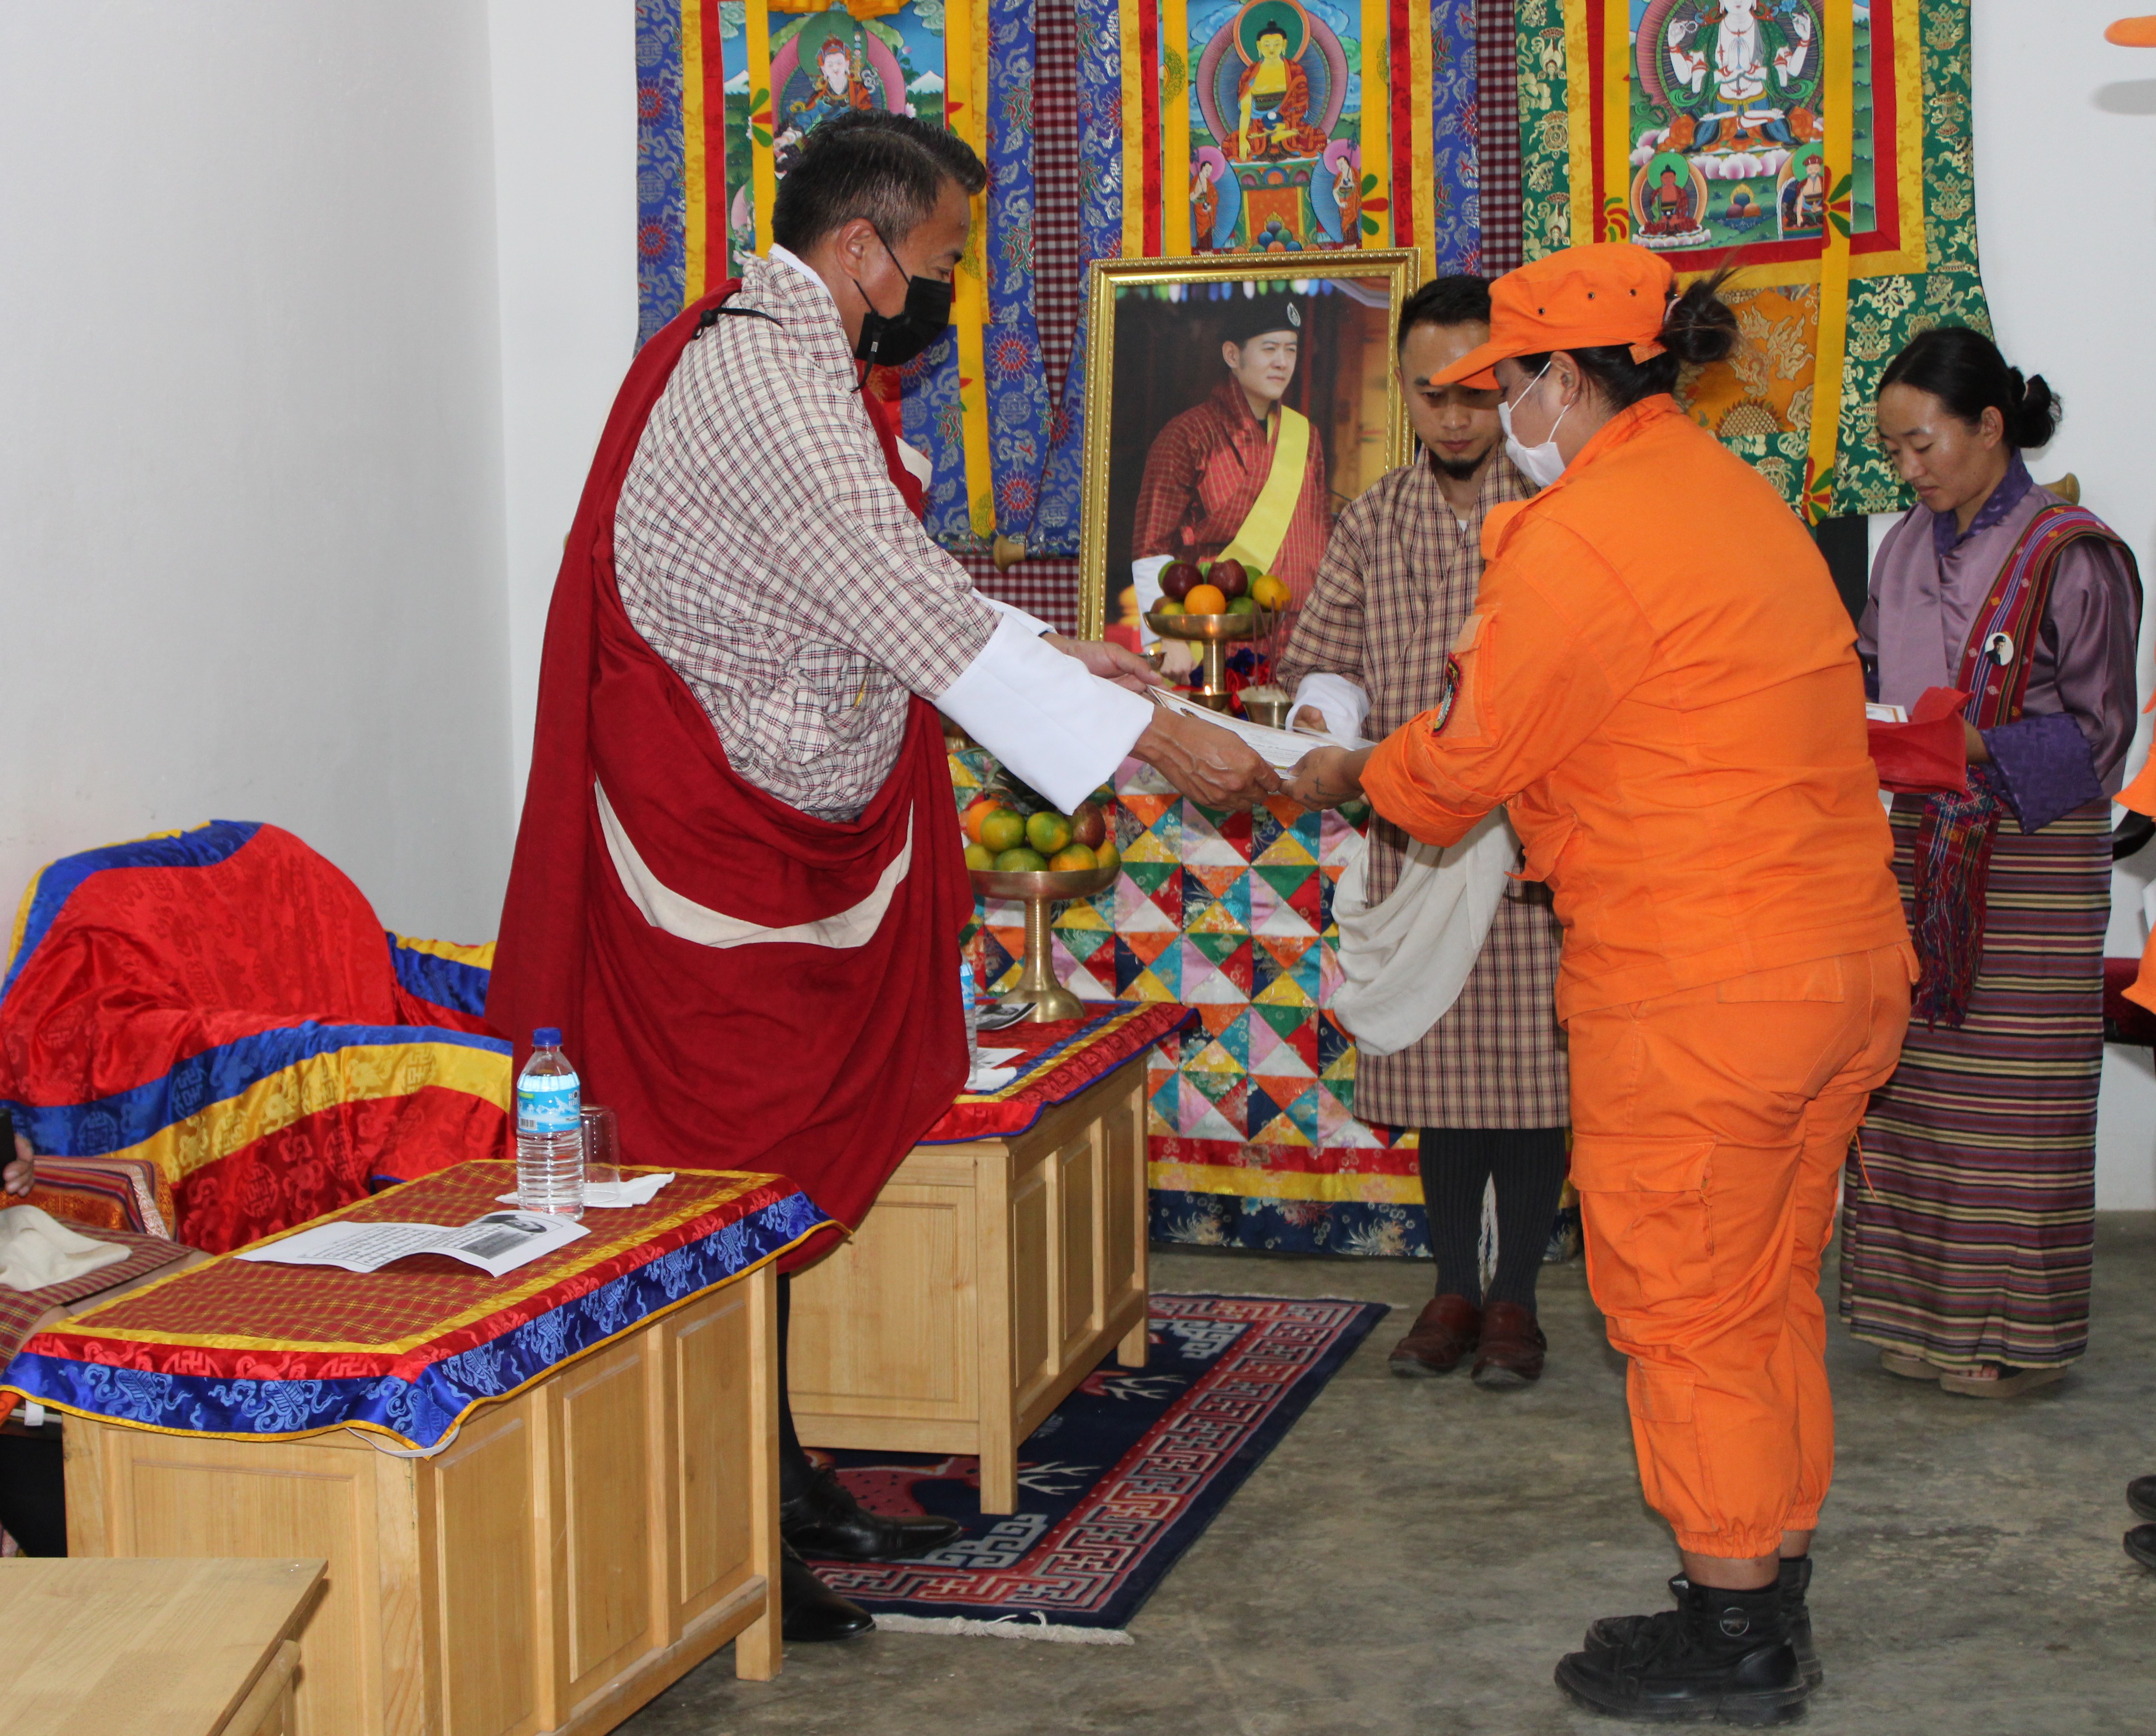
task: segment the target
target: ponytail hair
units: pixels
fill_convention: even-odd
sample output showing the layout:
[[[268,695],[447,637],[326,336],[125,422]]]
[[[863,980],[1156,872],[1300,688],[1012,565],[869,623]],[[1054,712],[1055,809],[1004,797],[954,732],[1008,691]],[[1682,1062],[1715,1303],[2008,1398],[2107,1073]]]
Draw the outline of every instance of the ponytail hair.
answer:
[[[1627,344],[1568,351],[1610,410],[1621,410],[1650,396],[1674,392],[1682,368],[1721,362],[1734,351],[1740,336],[1736,316],[1720,294],[1732,272],[1727,270],[1696,282],[1668,302],[1658,337],[1665,352],[1636,362]],[[1520,366],[1536,372],[1548,363],[1550,352],[1517,358]]]
[[[2041,375],[2027,378],[2010,365],[1990,338],[1964,326],[1941,326],[1921,333],[1889,362],[1881,378],[1881,390],[1897,383],[1933,396],[1956,418],[1974,426],[1980,422],[1985,408],[1997,409],[2002,419],[2005,443],[2016,449],[2042,447],[2054,438],[2062,410],[2059,399]]]

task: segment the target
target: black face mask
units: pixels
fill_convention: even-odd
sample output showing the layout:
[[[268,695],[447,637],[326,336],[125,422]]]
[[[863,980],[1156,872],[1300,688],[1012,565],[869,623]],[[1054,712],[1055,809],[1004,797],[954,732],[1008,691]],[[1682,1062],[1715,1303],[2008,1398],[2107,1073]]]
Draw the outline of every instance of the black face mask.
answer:
[[[905,306],[896,316],[883,316],[870,303],[864,317],[854,357],[872,366],[902,366],[937,341],[948,327],[954,285],[937,279],[909,275]],[[904,269],[886,242],[883,244],[894,265]]]

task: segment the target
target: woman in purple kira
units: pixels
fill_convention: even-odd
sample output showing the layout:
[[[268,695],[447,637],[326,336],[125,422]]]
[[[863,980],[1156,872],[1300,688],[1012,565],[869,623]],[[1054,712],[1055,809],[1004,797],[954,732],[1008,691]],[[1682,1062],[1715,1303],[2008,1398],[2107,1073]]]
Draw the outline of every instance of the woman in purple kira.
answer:
[[[1989,338],[1960,327],[1923,333],[1887,366],[1877,403],[1878,435],[1919,502],[1886,536],[1875,561],[1858,643],[1873,699],[1909,707],[1933,687],[1964,692],[1969,793],[1893,798],[1894,863],[1924,969],[1899,1071],[1873,1098],[1845,1194],[1840,1312],[1891,1372],[1969,1396],[2003,1398],[2056,1381],[2087,1348],[2104,934],[2109,907],[2109,808],[2133,732],[2140,587],[2132,554],[2102,521],[2033,482],[2020,453],[2051,439],[2060,408],[2046,383],[2010,367]]]

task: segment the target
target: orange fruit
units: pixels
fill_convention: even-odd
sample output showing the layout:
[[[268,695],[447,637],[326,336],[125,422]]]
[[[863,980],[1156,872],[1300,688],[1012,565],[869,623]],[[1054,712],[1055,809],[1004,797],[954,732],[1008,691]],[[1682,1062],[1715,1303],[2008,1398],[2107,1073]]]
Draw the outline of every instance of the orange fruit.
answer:
[[[1070,843],[1073,835],[1071,820],[1062,814],[1045,810],[1030,815],[1026,822],[1026,842],[1045,856],[1053,856]]]
[[[1273,574],[1266,573],[1260,576],[1251,585],[1250,593],[1260,607],[1269,610],[1279,609],[1286,607],[1291,599],[1291,593],[1286,583]]]
[[[978,844],[981,840],[981,823],[1000,805],[992,798],[983,796],[976,798],[963,812],[962,824],[966,835],[971,842]]]
[[[1097,867],[1097,860],[1095,851],[1083,845],[1073,843],[1055,853],[1049,860],[1049,868],[1057,871],[1091,871]]]
[[[1004,872],[1039,871],[1047,867],[1046,860],[1036,850],[1021,845],[1004,850],[996,856],[993,865],[997,871]]]
[[[1194,615],[1219,614],[1226,612],[1228,600],[1220,588],[1208,583],[1193,587],[1187,593],[1183,601],[1184,613]]]
[[[993,854],[979,843],[970,843],[964,849],[965,866],[970,871],[992,869],[994,859]]]
[[[1112,869],[1119,866],[1121,859],[1119,850],[1112,835],[1109,835],[1095,850],[1096,866]]]
[[[979,826],[978,841],[992,852],[1000,853],[1024,844],[1026,834],[1025,820],[1011,809],[998,805],[993,811],[983,818]]]

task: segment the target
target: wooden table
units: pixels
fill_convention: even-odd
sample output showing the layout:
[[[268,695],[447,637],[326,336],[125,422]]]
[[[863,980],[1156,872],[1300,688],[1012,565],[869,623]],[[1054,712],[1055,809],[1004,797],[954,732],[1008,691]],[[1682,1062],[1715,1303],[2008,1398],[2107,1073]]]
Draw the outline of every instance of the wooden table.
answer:
[[[12,1736],[290,1736],[295,1732],[294,1680],[302,1652],[295,1638],[310,1611],[326,1566],[321,1559],[170,1559],[114,1561],[20,1559],[0,1562],[0,1638],[5,1654],[5,1728]]]
[[[381,1435],[345,1426],[283,1440],[158,1431],[70,1407],[64,1433],[69,1556],[316,1556],[327,1560],[327,1588],[305,1627],[297,1715],[306,1736],[519,1736],[608,1730],[731,1639],[739,1676],[764,1680],[778,1670],[775,1277],[767,1263],[726,1281],[670,1276],[685,1299],[473,1410],[429,1456],[384,1448]],[[19,1384],[33,1356],[98,1348],[94,1331],[124,1351],[117,1312],[100,1311],[28,1345],[9,1377]],[[408,1202],[460,1175],[453,1169],[347,1210],[352,1215],[465,1222],[468,1203],[438,1216]],[[745,1179],[697,1174],[669,1186],[649,1210],[734,1184]],[[684,1209],[669,1235],[699,1236],[681,1255],[725,1240]],[[162,1307],[175,1314],[177,1286],[215,1281],[222,1260],[175,1281]],[[629,1214],[592,1213],[593,1239],[634,1240],[608,1223]],[[459,1184],[488,1199],[501,1179],[483,1176]],[[248,1281],[302,1268],[249,1266]],[[141,1312],[158,1297],[153,1290],[122,1306]],[[788,1201],[820,1219],[788,1183]],[[154,1349],[155,1338],[138,1319],[136,1338]]]
[[[1146,1051],[1142,1050],[1022,1132],[1008,1137],[918,1146],[906,1157],[850,1241],[793,1281],[788,1350],[789,1391],[797,1428],[804,1443],[827,1447],[979,1455],[981,1510],[995,1514],[1016,1511],[1018,1446],[1112,1348],[1124,1367],[1142,1367],[1147,1350]]]

